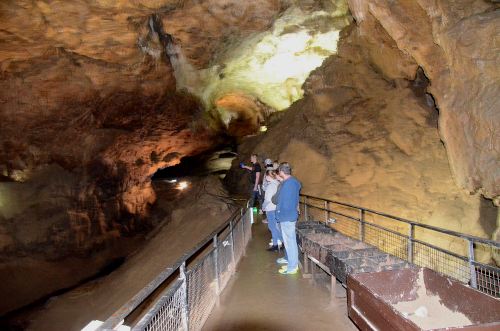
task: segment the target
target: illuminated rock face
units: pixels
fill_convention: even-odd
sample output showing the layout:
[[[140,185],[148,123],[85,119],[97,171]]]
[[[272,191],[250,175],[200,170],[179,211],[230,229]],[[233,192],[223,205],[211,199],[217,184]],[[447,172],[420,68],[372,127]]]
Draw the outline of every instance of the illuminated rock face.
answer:
[[[247,39],[235,40],[233,35],[230,41],[214,54],[208,67],[196,68],[191,60],[192,48],[183,40],[170,46],[173,66],[178,88],[187,90],[200,97],[208,110],[213,110],[228,129],[231,121],[244,123],[249,113],[256,111],[265,115],[270,112],[283,110],[302,97],[304,92],[302,86],[311,71],[320,66],[327,57],[335,53],[340,30],[350,23],[347,4],[344,0],[318,2],[310,1],[293,3],[275,20],[267,31],[251,35]],[[250,104],[245,102],[238,107],[224,107],[225,101],[220,101],[234,94],[243,96],[247,100],[256,100]],[[249,132],[230,130],[230,134],[242,136]],[[164,20],[164,29],[168,32],[169,22]],[[253,121],[249,121],[249,126],[253,126]]]
[[[272,159],[291,162],[297,176],[303,183],[303,191],[310,194],[353,203],[436,226],[484,237],[491,237],[496,225],[497,208],[478,193],[472,194],[460,188],[461,180],[454,181],[456,169],[468,169],[474,173],[462,172],[461,176],[484,178],[480,182],[486,197],[494,197],[499,186],[498,150],[494,148],[485,154],[474,146],[485,139],[496,145],[491,139],[498,135],[499,113],[483,108],[499,98],[490,96],[483,100],[490,91],[498,68],[486,73],[480,66],[466,69],[462,60],[468,53],[457,52],[455,60],[450,50],[449,76],[454,71],[472,70],[462,79],[454,76],[455,83],[441,74],[446,62],[441,56],[442,50],[432,48],[425,38],[432,40],[431,25],[420,20],[419,6],[397,11],[398,6],[384,1],[353,2],[351,6],[358,23],[344,30],[338,49],[338,55],[328,59],[321,67],[313,72],[304,85],[305,97],[289,109],[278,124],[271,126],[265,135],[247,140],[242,146],[242,155],[256,152]],[[451,124],[443,112],[457,116],[461,113],[482,114],[486,122],[472,121],[471,126],[497,124],[495,129],[472,134],[467,123],[447,136],[442,126]],[[437,239],[439,244],[455,252],[466,254],[466,245],[460,240]],[[421,58],[399,46],[404,41],[417,47],[427,47],[426,56]],[[485,32],[483,25],[479,24],[466,33],[480,35],[479,40],[493,38],[494,34]],[[399,30],[394,31],[385,27],[404,13],[409,20],[399,23]],[[446,149],[451,145],[451,150],[462,148],[460,161],[453,157],[448,160]],[[492,263],[491,253],[477,249],[477,258]],[[242,172],[237,170],[226,177],[229,183],[237,183]],[[376,3],[380,11],[385,10],[386,16],[378,17],[363,8],[374,8]],[[476,86],[481,91],[478,95],[465,90],[468,80],[471,87]],[[438,111],[431,96],[426,94],[427,87],[437,99]],[[451,100],[462,100],[464,105],[451,107]],[[482,155],[484,163],[474,159],[474,155]],[[408,36],[410,32],[420,32],[422,36]],[[429,74],[429,83],[419,65]],[[438,132],[438,119],[449,124],[441,124]],[[440,141],[440,131],[447,147]],[[470,141],[460,146],[463,139]],[[489,170],[488,176],[480,176]]]
[[[436,101],[440,111],[439,126],[441,138],[445,144],[453,176],[459,186],[471,192],[479,192],[490,198],[497,198],[500,194],[500,140],[498,136],[499,113],[500,76],[498,52],[495,45],[498,41],[498,28],[500,24],[500,16],[498,6],[485,1],[428,1],[424,0],[402,1],[391,4],[387,1],[349,0],[350,6],[361,30],[370,33],[364,27],[364,19],[371,16],[375,18],[403,52],[410,55],[422,67],[432,83],[429,89]]]
[[[350,9],[362,33],[370,33],[371,29],[365,22],[375,18],[403,52],[410,55],[424,70],[431,83],[428,90],[433,96],[439,109],[439,134],[445,146],[454,182],[460,187],[473,194],[481,194],[493,200],[496,206],[500,205],[500,141],[499,136],[500,110],[500,71],[498,51],[495,46],[498,42],[498,28],[500,24],[500,13],[497,5],[487,1],[433,1],[419,0],[391,3],[381,0],[349,0]],[[500,226],[491,238],[500,241]],[[496,261],[500,264],[500,257],[496,256]]]

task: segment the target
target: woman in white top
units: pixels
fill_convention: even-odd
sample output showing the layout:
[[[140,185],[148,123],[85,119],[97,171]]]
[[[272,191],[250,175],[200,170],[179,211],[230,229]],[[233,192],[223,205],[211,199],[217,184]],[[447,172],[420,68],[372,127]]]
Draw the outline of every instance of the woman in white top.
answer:
[[[267,170],[265,174],[265,178],[268,182],[265,192],[264,200],[262,209],[266,212],[268,223],[268,227],[271,232],[272,236],[272,246],[267,250],[272,251],[276,251],[279,249],[279,245],[283,241],[280,229],[276,219],[275,211],[277,206],[272,202],[272,198],[277,192],[279,184],[276,171],[272,170]]]

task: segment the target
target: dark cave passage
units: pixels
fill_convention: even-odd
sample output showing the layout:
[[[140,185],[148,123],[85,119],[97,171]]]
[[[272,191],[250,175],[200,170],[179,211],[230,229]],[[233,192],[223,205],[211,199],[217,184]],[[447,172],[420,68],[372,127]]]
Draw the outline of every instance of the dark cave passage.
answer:
[[[176,183],[187,177],[196,177],[213,175],[217,175],[221,178],[224,178],[227,172],[231,167],[231,162],[237,157],[236,148],[236,144],[220,146],[214,150],[209,151],[193,156],[182,157],[180,164],[158,170],[152,177],[152,181],[164,181],[172,183]]]

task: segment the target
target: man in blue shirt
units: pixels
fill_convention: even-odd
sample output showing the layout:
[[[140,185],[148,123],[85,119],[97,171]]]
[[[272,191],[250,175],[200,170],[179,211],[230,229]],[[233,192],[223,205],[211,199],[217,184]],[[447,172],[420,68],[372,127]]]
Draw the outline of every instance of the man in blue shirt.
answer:
[[[276,218],[280,225],[286,252],[286,258],[281,258],[276,261],[280,264],[285,264],[279,271],[280,274],[296,274],[298,271],[298,248],[296,240],[296,223],[298,219],[298,209],[301,184],[296,178],[291,175],[292,169],[288,163],[282,163],[279,167],[279,175],[283,180],[279,192],[276,211]]]

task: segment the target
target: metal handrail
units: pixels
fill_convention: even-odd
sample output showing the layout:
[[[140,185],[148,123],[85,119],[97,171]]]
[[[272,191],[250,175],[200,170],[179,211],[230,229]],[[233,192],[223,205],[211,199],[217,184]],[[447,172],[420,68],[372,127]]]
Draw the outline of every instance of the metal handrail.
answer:
[[[365,230],[366,226],[371,226],[408,240],[406,249],[407,251],[406,258],[409,262],[414,263],[414,245],[419,244],[461,260],[468,263],[471,287],[478,289],[478,276],[476,267],[479,266],[483,270],[492,270],[498,278],[496,286],[500,286],[500,268],[493,267],[479,262],[475,260],[475,244],[478,243],[488,245],[496,249],[500,248],[500,242],[437,227],[421,223],[356,205],[338,201],[327,199],[305,194],[300,195],[304,198],[300,202],[304,207],[304,217],[308,221],[308,208],[312,208],[325,212],[325,221],[327,224],[331,222],[330,213],[344,217],[348,219],[359,223],[359,239],[365,242]],[[467,246],[467,256],[463,256],[421,240],[415,239],[415,229],[417,227],[434,231],[443,234],[458,238],[465,239]],[[404,223],[410,226],[409,233],[405,235],[374,222],[366,222],[365,217],[366,212]],[[330,209],[330,204],[351,208],[359,212],[359,217],[352,216]],[[312,200],[316,200],[324,203],[324,207],[315,205],[308,203],[308,199]]]
[[[301,194],[301,196],[318,200],[325,201],[348,207],[355,209],[360,210],[374,214],[384,217],[396,220],[412,225],[442,233],[457,237],[459,237],[476,242],[491,245],[500,248],[500,242],[484,238],[474,236],[446,229],[433,226],[406,219],[374,210],[367,208],[346,203],[328,199],[324,198],[320,198],[312,195]],[[326,211],[335,212],[324,208],[312,205],[307,206]],[[351,216],[349,217],[356,220],[360,220]]]
[[[228,227],[233,227],[235,222],[241,221],[243,214],[243,208],[239,208],[222,224],[213,231],[189,251],[180,257],[173,265],[168,267],[133,297],[110,316],[96,331],[112,331],[128,316],[171,276],[177,271],[183,272],[187,262],[191,258],[195,256],[203,250],[209,242],[217,240],[217,235]],[[208,252],[211,252],[217,248],[213,245]]]

